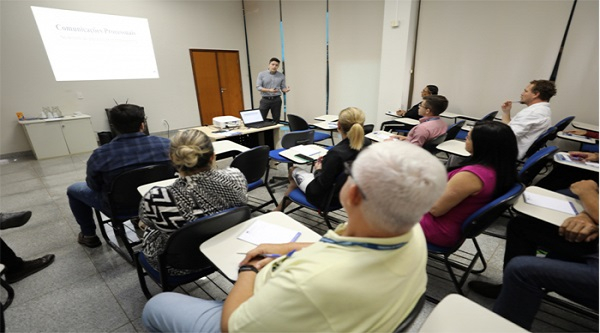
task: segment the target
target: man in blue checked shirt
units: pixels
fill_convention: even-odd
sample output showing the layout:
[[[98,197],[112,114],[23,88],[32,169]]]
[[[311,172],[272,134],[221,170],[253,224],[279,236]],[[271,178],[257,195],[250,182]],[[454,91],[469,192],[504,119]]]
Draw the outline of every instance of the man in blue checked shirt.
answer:
[[[101,242],[96,233],[96,228],[93,216],[93,208],[105,211],[102,192],[106,190],[113,178],[121,172],[136,167],[164,162],[169,163],[169,150],[170,140],[163,138],[144,134],[145,116],[143,108],[130,104],[124,104],[113,107],[109,112],[109,118],[118,135],[109,143],[101,146],[94,151],[87,162],[86,181],[73,184],[67,188],[67,194],[71,210],[82,231],[78,234],[78,243],[91,248],[100,246]]]

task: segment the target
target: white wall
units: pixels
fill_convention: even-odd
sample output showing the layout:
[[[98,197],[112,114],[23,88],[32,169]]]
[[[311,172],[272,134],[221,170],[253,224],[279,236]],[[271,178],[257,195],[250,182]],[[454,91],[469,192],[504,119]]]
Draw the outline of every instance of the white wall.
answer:
[[[78,111],[91,115],[94,131],[104,131],[110,129],[103,109],[114,105],[113,98],[122,103],[128,99],[131,103],[145,106],[150,132],[166,131],[161,119],[169,121],[171,130],[200,125],[198,108],[189,52],[190,48],[239,50],[245,103],[249,108],[250,104],[247,70],[245,70],[246,54],[241,1],[30,1],[0,1],[1,43],[1,96],[0,125],[1,139],[0,154],[31,150],[23,131],[17,123],[16,112],[22,112],[27,116],[33,117],[40,114],[42,106],[59,106],[65,115]],[[150,26],[160,78],[147,80],[122,80],[98,81],[56,82],[29,6],[35,6],[147,18]],[[79,92],[84,99],[76,98]]]

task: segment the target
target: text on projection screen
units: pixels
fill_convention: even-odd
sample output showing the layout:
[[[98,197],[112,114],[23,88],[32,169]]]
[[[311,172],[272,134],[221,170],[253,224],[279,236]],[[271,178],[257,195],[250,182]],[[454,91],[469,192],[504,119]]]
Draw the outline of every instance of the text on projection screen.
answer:
[[[32,10],[54,74],[57,81],[107,80],[159,78],[149,27],[147,19],[37,7],[31,6]]]

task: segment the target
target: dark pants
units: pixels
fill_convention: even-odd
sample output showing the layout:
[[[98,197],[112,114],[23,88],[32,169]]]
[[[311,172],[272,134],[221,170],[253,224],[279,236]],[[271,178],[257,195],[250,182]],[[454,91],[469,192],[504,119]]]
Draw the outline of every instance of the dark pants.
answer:
[[[278,95],[273,97],[263,97],[260,101],[259,109],[260,109],[262,115],[264,120],[266,120],[270,109],[273,117],[273,121],[276,123],[279,123],[282,103],[282,99]]]
[[[410,131],[414,126],[409,125],[405,124],[392,120],[388,121],[386,121],[381,124],[380,129],[384,131],[388,131],[392,130],[393,132],[406,131]]]
[[[506,246],[504,260],[504,267],[506,267],[513,258],[523,255],[530,256],[535,256],[537,249],[543,249],[547,251],[552,258],[557,258],[568,261],[581,262],[583,257],[598,252],[598,241],[576,243],[568,241],[558,234],[558,226],[527,216],[520,215],[509,222],[507,229],[507,233]]]
[[[569,188],[572,183],[583,180],[593,180],[598,182],[598,172],[578,168],[560,164],[554,162],[552,171],[534,185],[553,191]]]
[[[1,239],[0,240],[1,245],[0,250],[0,263],[5,264],[7,272],[18,270],[23,264],[23,260],[15,254],[13,250]]]

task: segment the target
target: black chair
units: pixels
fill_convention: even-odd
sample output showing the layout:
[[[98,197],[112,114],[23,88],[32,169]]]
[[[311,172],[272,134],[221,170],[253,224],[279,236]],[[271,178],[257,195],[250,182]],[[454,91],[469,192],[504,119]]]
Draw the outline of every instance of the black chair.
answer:
[[[482,273],[487,268],[487,264],[476,238],[487,228],[507,209],[512,205],[525,189],[525,184],[517,183],[506,193],[497,198],[470,215],[462,224],[460,239],[452,247],[441,247],[428,243],[427,245],[430,259],[441,261],[444,263],[447,270],[458,293],[462,295],[462,287],[466,281],[470,273]],[[466,266],[462,263],[450,259],[449,257],[460,249],[466,239],[471,239],[475,247],[476,252]],[[459,281],[452,267],[465,271]],[[483,268],[476,270],[473,269],[479,258],[482,263]]]
[[[541,149],[528,158],[518,173],[519,181],[528,186],[532,184],[534,179],[547,164],[558,150],[558,146],[550,146]]]
[[[394,331],[394,333],[397,333],[406,332],[420,313],[424,305],[426,297],[424,293],[419,299],[409,314],[403,321]]]
[[[265,145],[253,148],[238,155],[232,161],[230,166],[239,169],[244,175],[247,181],[247,191],[249,192],[263,186],[267,189],[267,191],[271,198],[271,200],[257,207],[253,207],[252,211],[259,210],[272,203],[277,207],[277,203],[272,190],[265,179],[263,179],[269,167],[269,147]]]
[[[287,114],[288,124],[291,132],[298,131],[302,131],[307,130],[312,128],[306,121],[306,120],[299,116],[291,114]],[[332,145],[334,145],[334,141],[332,135],[328,133],[324,133],[315,131],[314,134],[314,143],[319,142],[327,139],[331,139]]]
[[[550,137],[548,141],[550,141],[556,139],[556,137],[557,133],[565,130],[571,123],[575,118],[575,116],[570,116],[561,120],[554,125],[554,126],[557,129],[553,136]]]
[[[187,223],[181,228],[170,235],[163,253],[158,256],[159,267],[155,270],[148,262],[142,250],[137,253],[136,267],[141,288],[146,298],[150,299],[152,295],[148,289],[145,276],[148,276],[161,287],[162,291],[170,291],[181,285],[192,282],[218,270],[200,251],[200,244],[225,230],[249,219],[251,214],[248,206],[243,207],[236,207]],[[169,268],[193,270],[193,272],[186,275],[169,275]]]
[[[307,208],[316,212],[323,217],[329,229],[333,229],[330,219],[329,213],[333,211],[341,209],[342,207],[338,200],[334,201],[334,196],[338,194],[347,178],[346,174],[343,172],[337,176],[335,183],[331,187],[326,197],[326,200],[323,207],[318,207],[307,200],[305,193],[298,188],[294,189],[290,194],[282,199],[284,203],[282,212],[289,214],[303,208]],[[285,212],[286,201],[290,201],[298,205],[298,206],[287,212]],[[335,221],[339,223],[342,221]]]
[[[539,150],[546,146],[547,142],[553,137],[556,137],[557,129],[556,127],[552,126],[539,136],[532,144],[528,149],[522,160],[520,162],[522,163],[528,158],[538,151]]]
[[[169,164],[154,164],[140,167],[121,172],[114,177],[105,195],[105,204],[108,211],[104,212],[94,209],[96,218],[102,235],[106,242],[124,258],[129,262],[133,264],[134,260],[134,247],[142,242],[141,241],[135,230],[137,218],[139,214],[139,205],[142,197],[137,189],[139,186],[150,183],[175,177],[175,169]],[[111,228],[114,233],[114,240],[107,234],[107,228]],[[124,222],[133,219],[131,227],[125,226]],[[103,219],[103,213],[109,218]]]
[[[447,130],[446,135],[445,141],[447,141],[455,139],[458,134],[461,130],[462,126],[464,125],[466,121],[462,120],[449,126]]]
[[[374,128],[374,124],[367,124],[363,126],[364,130],[364,133],[365,135],[370,133],[373,132]]]
[[[269,159],[276,162],[281,163],[287,163],[289,169],[294,163],[288,159],[278,154],[281,152],[298,145],[308,145],[314,143],[314,130],[310,129],[312,130],[307,130],[285,133],[281,140],[281,144],[282,148],[269,151]],[[273,177],[273,179],[269,179],[269,172],[270,168],[267,168],[265,179],[275,186],[279,186],[288,182],[288,177]],[[275,184],[278,179],[280,182]]]
[[[435,155],[438,151],[439,152],[436,147],[443,142],[446,141],[446,133],[443,134],[438,136],[428,141],[423,145],[423,149],[428,150],[431,154]]]
[[[7,297],[6,301],[2,304],[0,304],[0,333],[5,333],[5,328],[4,311],[9,307],[12,302],[14,298],[14,289],[1,277],[4,273],[5,266],[0,263],[0,286],[5,289],[7,293]]]

